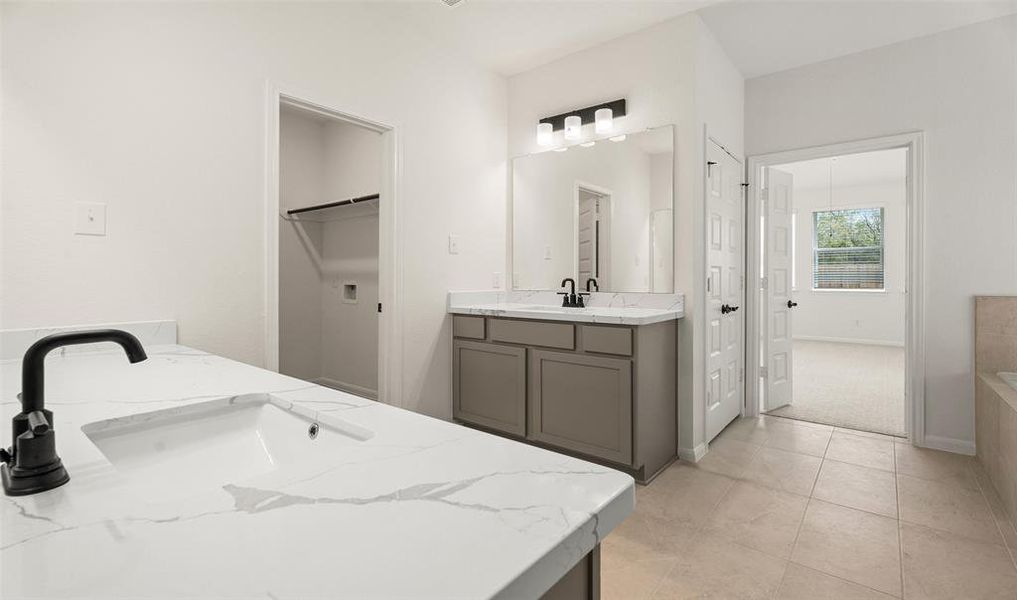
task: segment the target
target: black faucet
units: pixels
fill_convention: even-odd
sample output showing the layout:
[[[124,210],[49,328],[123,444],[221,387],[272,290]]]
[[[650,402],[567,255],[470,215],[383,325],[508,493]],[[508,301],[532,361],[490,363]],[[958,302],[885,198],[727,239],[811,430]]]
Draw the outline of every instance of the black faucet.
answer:
[[[562,307],[579,308],[585,307],[581,296],[576,294],[576,284],[574,278],[566,278],[562,280],[561,287],[565,287],[567,282],[570,287],[570,292],[558,292],[558,294],[563,295],[563,300]]]
[[[599,292],[599,285],[596,279],[591,277],[587,279],[586,284],[586,290],[588,293],[592,292],[591,285],[595,290]]]
[[[47,354],[58,347],[99,342],[113,342],[119,344],[125,351],[131,364],[147,359],[145,351],[135,336],[122,330],[106,329],[55,334],[45,337],[34,343],[24,355],[22,365],[22,391],[19,395],[22,405],[22,411],[12,419],[12,432],[13,446],[8,450],[0,450],[2,484],[6,494],[13,496],[34,494],[61,486],[69,480],[69,476],[56,452],[53,412],[44,408],[44,361]]]

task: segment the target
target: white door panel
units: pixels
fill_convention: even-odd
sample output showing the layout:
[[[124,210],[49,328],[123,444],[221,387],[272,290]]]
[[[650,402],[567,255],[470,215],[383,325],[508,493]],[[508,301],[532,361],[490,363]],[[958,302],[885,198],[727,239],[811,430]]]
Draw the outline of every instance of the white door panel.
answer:
[[[765,329],[764,334],[764,354],[766,358],[765,397],[765,410],[772,410],[792,403],[793,365],[791,276],[792,262],[791,234],[793,214],[792,175],[773,168],[768,168],[765,177],[764,204],[767,246],[766,259],[766,275],[768,284],[764,294]]]
[[[710,441],[742,412],[744,395],[743,375],[744,371],[744,311],[738,310],[744,305],[744,237],[744,200],[742,186],[742,165],[718,146],[710,142],[706,156],[709,162],[706,205],[707,227],[707,286],[706,321],[707,325],[706,440]],[[721,309],[725,307],[735,307],[733,311]]]

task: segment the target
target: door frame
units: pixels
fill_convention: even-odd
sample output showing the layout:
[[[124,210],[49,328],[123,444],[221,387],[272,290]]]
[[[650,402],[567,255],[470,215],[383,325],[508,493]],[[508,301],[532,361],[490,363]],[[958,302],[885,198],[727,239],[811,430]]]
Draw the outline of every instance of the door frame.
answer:
[[[706,282],[709,277],[709,208],[710,200],[708,155],[710,143],[714,144],[744,168],[746,163],[745,159],[734,153],[725,145],[706,131],[705,139],[702,149],[703,153],[702,206],[702,242],[701,246],[702,258],[699,269],[703,278],[698,299],[702,308],[702,314],[699,318],[703,333],[700,347],[703,354],[702,379],[702,424],[700,432],[703,437],[703,444],[707,445],[713,440],[707,440],[707,418],[709,407],[706,398],[710,375],[707,366],[707,359],[709,355],[709,315],[706,309],[709,303],[709,293],[707,289]],[[750,220],[747,193],[742,192],[742,216],[746,233],[750,229],[748,225]],[[749,375],[747,348],[748,332],[747,327],[743,332],[743,353],[742,358],[746,382]],[[748,299],[748,282],[750,281],[746,267],[745,282],[742,290],[747,305]],[[741,415],[745,417],[748,400],[747,394],[743,392]],[[743,246],[743,258],[747,266],[750,259],[747,247]],[[747,324],[747,317],[743,322]],[[746,189],[742,184],[741,189]]]
[[[925,446],[925,366],[924,273],[924,136],[921,130],[886,136],[810,147],[793,150],[750,156],[747,163],[747,179],[752,200],[748,204],[747,249],[747,281],[754,282],[751,294],[747,294],[746,338],[754,341],[747,345],[746,416],[756,416],[760,413],[759,376],[761,323],[759,318],[760,244],[761,193],[759,179],[762,168],[788,163],[842,155],[903,148],[908,150],[906,182],[906,240],[905,315],[905,424],[909,438],[915,446]]]
[[[379,300],[384,309],[379,318],[378,371],[378,401],[397,406],[403,406],[402,372],[403,350],[402,272],[403,248],[399,217],[401,210],[401,140],[397,124],[378,118],[354,114],[339,108],[337,103],[300,89],[268,80],[265,95],[265,178],[264,184],[265,296],[265,368],[279,372],[279,238],[278,231],[280,215],[279,186],[279,109],[283,103],[373,130],[382,135],[382,182],[379,190],[385,201],[379,203]]]

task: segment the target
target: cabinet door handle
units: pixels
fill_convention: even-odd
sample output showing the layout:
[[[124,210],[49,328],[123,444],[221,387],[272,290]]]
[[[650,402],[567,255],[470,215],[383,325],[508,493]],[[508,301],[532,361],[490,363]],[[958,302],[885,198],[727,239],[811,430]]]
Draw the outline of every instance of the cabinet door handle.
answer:
[[[787,303],[787,307],[790,309],[798,306],[798,303],[791,300],[788,300]]]
[[[740,308],[737,306],[731,306],[727,304],[723,304],[721,307],[721,314],[728,314],[736,311]]]

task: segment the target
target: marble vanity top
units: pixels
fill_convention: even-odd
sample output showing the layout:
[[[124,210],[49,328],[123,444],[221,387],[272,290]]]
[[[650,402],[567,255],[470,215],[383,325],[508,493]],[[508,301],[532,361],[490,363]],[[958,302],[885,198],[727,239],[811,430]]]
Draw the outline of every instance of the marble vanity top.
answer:
[[[131,366],[119,350],[52,353],[46,364],[46,406],[54,411],[58,450],[72,478],[65,486],[35,496],[3,497],[0,513],[0,596],[7,598],[418,598],[538,598],[632,511],[635,485],[629,476],[607,468],[270,372],[183,346],[170,344],[148,346],[149,360]],[[309,465],[303,471],[268,472],[189,494],[153,492],[117,469],[81,429],[103,420],[242,395],[270,394],[276,403],[325,419],[340,419],[372,434],[346,446],[329,466]],[[2,360],[3,445],[9,445],[9,421],[19,408],[20,359]]]
[[[684,303],[682,294],[655,294],[594,292],[588,299],[586,308],[561,308],[562,297],[553,291],[482,291],[462,292],[452,291],[448,297],[448,313],[456,314],[577,322],[634,325],[644,325],[684,318]]]

